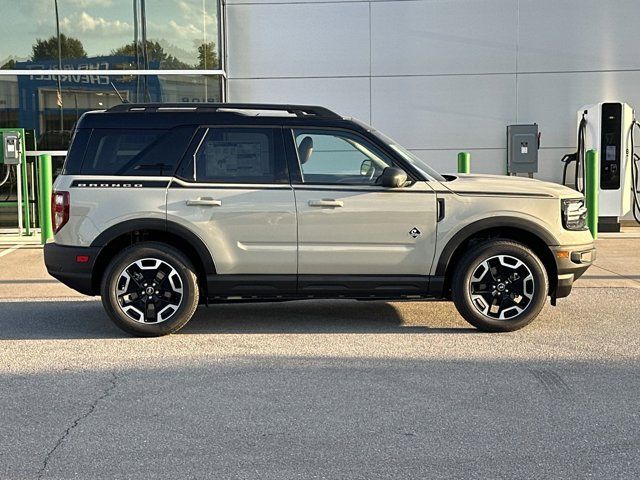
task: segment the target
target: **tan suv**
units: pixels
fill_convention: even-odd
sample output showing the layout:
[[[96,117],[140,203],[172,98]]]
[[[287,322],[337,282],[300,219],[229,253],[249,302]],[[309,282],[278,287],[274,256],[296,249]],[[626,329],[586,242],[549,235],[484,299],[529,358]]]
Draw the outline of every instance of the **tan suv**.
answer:
[[[79,120],[62,174],[56,179],[53,203],[55,241],[46,245],[45,260],[50,274],[84,294],[101,295],[105,309],[118,326],[136,335],[153,336],[175,332],[187,323],[199,303],[264,300],[275,301],[317,298],[351,298],[361,300],[408,299],[452,299],[464,318],[483,331],[512,331],[531,323],[546,302],[568,295],[574,282],[596,258],[592,238],[585,225],[586,211],[582,195],[562,186],[529,179],[483,175],[440,175],[397,143],[364,124],[319,107],[292,105],[201,104],[124,104],[107,110],[87,113]]]

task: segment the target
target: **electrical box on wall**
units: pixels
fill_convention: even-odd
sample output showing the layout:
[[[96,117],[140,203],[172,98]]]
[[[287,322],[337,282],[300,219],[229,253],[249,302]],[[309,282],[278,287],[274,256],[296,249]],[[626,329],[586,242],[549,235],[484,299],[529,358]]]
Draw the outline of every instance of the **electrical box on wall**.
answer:
[[[507,174],[525,173],[532,174],[538,172],[538,155],[539,141],[538,124],[529,124],[525,125],[511,125],[507,126]]]
[[[22,145],[19,131],[4,131],[2,134],[2,146],[0,162],[6,165],[16,165],[21,163],[22,157]]]

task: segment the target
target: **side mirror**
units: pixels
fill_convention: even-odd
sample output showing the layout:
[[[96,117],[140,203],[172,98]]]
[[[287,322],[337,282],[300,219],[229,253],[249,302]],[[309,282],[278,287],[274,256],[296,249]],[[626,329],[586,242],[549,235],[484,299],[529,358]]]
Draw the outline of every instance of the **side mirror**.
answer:
[[[360,171],[360,175],[362,176],[366,176],[371,174],[371,170],[373,167],[373,162],[369,159],[365,159],[361,164]]]
[[[399,168],[391,167],[387,167],[383,170],[381,182],[382,186],[389,188],[398,188],[404,186],[407,180],[407,176],[405,172]]]

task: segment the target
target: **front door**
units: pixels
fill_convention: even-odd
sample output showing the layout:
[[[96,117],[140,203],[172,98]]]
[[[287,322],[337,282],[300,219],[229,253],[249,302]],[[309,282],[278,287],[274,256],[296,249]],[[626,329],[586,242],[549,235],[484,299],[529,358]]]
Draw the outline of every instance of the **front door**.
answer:
[[[345,130],[300,128],[292,131],[302,181],[294,185],[298,218],[298,258],[299,288],[300,292],[326,289],[333,294],[355,290],[386,293],[394,292],[421,293],[426,292],[428,277],[435,250],[437,201],[435,193],[426,181],[410,181],[402,188],[386,188],[380,185],[380,176],[385,168],[398,165],[366,138]]]

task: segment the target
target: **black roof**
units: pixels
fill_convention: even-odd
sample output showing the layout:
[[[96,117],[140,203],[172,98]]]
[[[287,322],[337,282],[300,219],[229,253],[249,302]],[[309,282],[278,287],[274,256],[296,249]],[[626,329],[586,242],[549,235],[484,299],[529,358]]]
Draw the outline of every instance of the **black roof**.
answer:
[[[76,128],[170,128],[182,125],[210,125],[223,124],[246,125],[335,125],[353,123],[325,107],[308,105],[227,103],[124,103],[105,110],[84,113]]]
[[[221,110],[244,110],[267,111],[280,111],[289,113],[301,117],[313,116],[324,118],[342,118],[341,116],[330,110],[324,107],[308,105],[270,104],[232,103],[143,103],[134,104],[127,103],[123,103],[107,110],[107,112],[147,112],[176,111],[203,112],[217,112]]]

